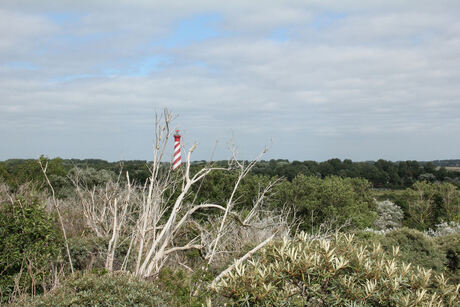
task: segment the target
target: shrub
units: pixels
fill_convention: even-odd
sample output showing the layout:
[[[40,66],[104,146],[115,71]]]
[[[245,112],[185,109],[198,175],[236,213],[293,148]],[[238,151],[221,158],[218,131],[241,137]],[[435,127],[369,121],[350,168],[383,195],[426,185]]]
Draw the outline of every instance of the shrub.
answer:
[[[68,239],[69,247],[73,264],[75,270],[90,270],[93,268],[103,268],[105,264],[105,257],[104,252],[106,251],[107,241],[102,238],[94,237],[75,237]]]
[[[113,171],[103,169],[101,170],[97,170],[91,167],[85,168],[80,168],[74,167],[69,171],[68,176],[73,182],[77,177],[81,182],[81,183],[90,188],[92,188],[95,186],[103,185],[108,182],[116,180],[116,175]]]
[[[382,201],[376,201],[377,205],[378,217],[374,225],[379,230],[384,230],[394,228],[398,228],[401,226],[401,222],[404,216],[402,209],[389,200]]]
[[[63,285],[56,289],[37,299],[33,302],[34,306],[162,306],[166,304],[163,299],[168,294],[160,292],[156,286],[151,282],[147,281],[142,281],[121,275],[87,273],[83,274],[79,273],[65,281]]]
[[[459,234],[460,236],[460,223],[454,222],[446,223],[448,222],[442,222],[444,223],[437,224],[435,229],[430,229],[424,232],[426,234],[432,237],[438,237],[445,236],[453,234]]]
[[[65,230],[68,237],[75,237],[84,236],[88,232],[89,228],[85,218],[82,206],[76,205],[76,198],[69,198],[64,200],[59,200],[59,208],[63,221]]]
[[[460,234],[452,234],[448,235],[435,238],[435,241],[445,255],[445,259],[444,262],[447,268],[447,273],[449,277],[454,281],[452,282],[460,283]]]
[[[459,297],[459,288],[448,284],[442,276],[436,275],[427,270],[402,263],[384,253],[379,245],[369,248],[356,244],[352,235],[337,234],[331,239],[312,239],[304,232],[294,238],[274,243],[262,249],[255,259],[237,266],[229,273],[213,285],[213,289],[222,295],[229,298],[237,305],[284,306],[352,306],[418,306],[422,305],[453,306]],[[395,247],[394,256],[399,251]]]
[[[431,269],[440,273],[444,271],[444,256],[436,244],[431,238],[416,230],[407,228],[400,228],[402,229],[393,230],[388,232],[377,241],[381,244],[383,249],[388,252],[391,252],[394,247],[399,247],[400,251],[399,259],[405,262],[415,265],[421,266],[427,269]]]
[[[169,305],[174,306],[197,306],[197,307],[205,305],[206,299],[211,293],[207,287],[208,283],[212,280],[213,276],[209,271],[198,269],[192,272],[179,269],[174,270],[170,268],[163,268],[160,272],[158,278],[155,282],[161,291],[168,293],[170,292]]]
[[[74,267],[77,270],[83,270],[100,269],[104,268],[107,255],[107,248],[110,238],[104,238],[93,236],[88,237],[74,237],[69,239],[69,247]],[[129,245],[129,240],[122,240],[114,255],[114,270],[121,269],[121,265],[126,255]]]
[[[29,293],[33,294],[47,288],[52,278],[51,266],[58,259],[61,245],[61,239],[55,225],[54,219],[45,212],[44,205],[39,202],[37,198],[31,197],[27,199],[23,197],[17,197],[15,201],[6,203],[0,204],[0,266],[1,270],[0,281],[0,292],[3,302],[13,297],[10,296],[22,294],[17,291],[19,289],[24,293]],[[15,283],[17,287],[15,292]]]

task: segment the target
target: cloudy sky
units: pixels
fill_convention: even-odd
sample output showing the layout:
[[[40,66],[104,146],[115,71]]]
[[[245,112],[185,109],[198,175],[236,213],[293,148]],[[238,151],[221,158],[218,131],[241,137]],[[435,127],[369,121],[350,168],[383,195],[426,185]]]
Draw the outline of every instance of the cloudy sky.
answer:
[[[0,160],[11,158],[37,158],[41,153],[50,157],[119,159],[151,159],[154,115],[165,107],[178,116],[173,125],[182,130],[185,146],[198,142],[194,160],[208,159],[217,140],[216,160],[229,158],[227,143],[233,137],[243,159],[252,159],[267,145],[271,148],[264,158],[283,158],[293,160],[324,160],[336,157],[359,161],[383,158],[392,160],[460,158],[460,1],[390,0],[214,1],[153,1],[110,0],[104,1],[39,1],[1,0],[0,8]]]

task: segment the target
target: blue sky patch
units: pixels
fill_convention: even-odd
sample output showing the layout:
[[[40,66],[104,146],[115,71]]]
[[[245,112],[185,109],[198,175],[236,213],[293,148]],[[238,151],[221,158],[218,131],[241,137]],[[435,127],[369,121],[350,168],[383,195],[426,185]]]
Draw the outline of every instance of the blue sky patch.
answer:
[[[31,71],[36,70],[39,68],[31,63],[25,62],[10,62],[5,64],[5,67],[13,69],[23,70],[27,70]]]
[[[289,39],[288,34],[288,29],[284,28],[280,28],[271,32],[270,36],[269,34],[269,39],[282,43],[287,41]]]
[[[316,15],[312,23],[312,27],[317,30],[320,31],[332,25],[336,22],[342,19],[346,18],[347,14],[343,13],[333,12],[324,12],[317,15]]]
[[[49,79],[49,82],[52,83],[61,83],[68,82],[76,80],[91,78],[95,77],[95,75],[93,74],[73,74],[75,75],[70,75],[53,78]]]
[[[85,16],[85,14],[73,12],[51,12],[53,13],[49,13],[45,14],[45,17],[52,21],[54,23],[60,25],[74,24],[80,22],[81,18]]]
[[[163,55],[157,55],[153,56],[150,56],[143,59],[140,63],[136,73],[133,75],[140,76],[144,76],[148,75],[152,72],[157,71],[162,71],[168,64],[172,63],[172,57]]]
[[[218,14],[206,14],[204,15],[200,15],[179,21],[169,37],[155,41],[154,44],[168,48],[183,47],[192,43],[206,40],[218,37],[220,33],[215,28],[216,24],[222,20],[222,17]]]
[[[171,56],[163,55],[153,55],[144,57],[138,61],[126,61],[122,64],[119,63],[118,67],[114,67],[106,68],[102,69],[102,75],[106,77],[125,76],[138,77],[143,76],[147,76],[153,72],[158,72],[162,71],[169,65],[173,62],[173,58]]]

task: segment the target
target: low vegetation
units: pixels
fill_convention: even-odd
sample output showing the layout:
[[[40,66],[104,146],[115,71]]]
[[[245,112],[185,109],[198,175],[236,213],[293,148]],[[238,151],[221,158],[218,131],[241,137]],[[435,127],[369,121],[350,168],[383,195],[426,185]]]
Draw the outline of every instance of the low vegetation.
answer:
[[[439,306],[454,306],[460,297],[457,286],[449,284],[443,275],[434,274],[432,271],[397,260],[399,248],[394,246],[392,254],[384,253],[379,244],[368,247],[355,243],[352,235],[336,234],[331,237],[313,237],[305,233],[300,233],[293,238],[273,243],[265,248],[252,260],[237,266],[223,278],[212,285],[216,292],[231,299],[236,305],[287,306],[416,306],[422,305]]]
[[[167,293],[163,292],[155,285],[148,281],[141,280],[127,276],[114,274],[108,274],[104,272],[95,273],[90,272],[88,273],[78,273],[68,279],[60,286],[44,295],[33,300],[28,301],[26,305],[31,303],[36,306],[104,306],[164,306],[169,299]]]
[[[98,160],[83,161],[40,158],[36,161],[9,161],[0,164],[0,304],[32,306],[115,306],[292,305],[328,306],[332,305],[391,306],[458,306],[460,253],[460,189],[456,186],[454,174],[427,164],[378,162],[358,164],[333,160],[324,163],[269,161],[239,161],[236,156],[229,162],[190,162],[195,145],[187,151],[185,164],[180,171],[172,172],[170,166],[162,161],[168,141],[171,116],[166,112],[158,122],[153,162],[132,161],[118,166]],[[403,188],[398,190],[373,190],[381,180],[384,186]]]

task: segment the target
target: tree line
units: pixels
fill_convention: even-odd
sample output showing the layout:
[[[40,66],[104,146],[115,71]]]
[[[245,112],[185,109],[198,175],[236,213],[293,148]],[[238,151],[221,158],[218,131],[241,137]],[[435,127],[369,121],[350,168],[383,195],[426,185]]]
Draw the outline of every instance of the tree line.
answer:
[[[403,211],[402,225],[421,230],[428,230],[443,222],[460,221],[459,210],[459,173],[436,167],[431,163],[420,163],[416,161],[394,162],[380,160],[376,162],[353,162],[346,160],[332,159],[324,162],[307,161],[303,162],[282,160],[259,161],[253,165],[251,172],[244,177],[235,195],[235,210],[245,210],[252,206],[254,195],[274,181],[278,182],[271,190],[270,203],[272,209],[281,209],[288,204],[300,220],[301,229],[311,231],[327,220],[334,220],[338,225],[348,221],[351,227],[361,229],[374,226],[377,209],[374,197],[380,200],[390,199]],[[126,181],[124,173],[128,172],[130,179],[143,186],[150,175],[149,164],[145,161],[130,161],[110,162],[92,159],[82,160],[49,159],[43,156],[38,159],[49,166],[46,173],[59,199],[70,199],[76,196],[75,186],[72,178],[78,174],[88,188],[101,186],[111,181]],[[215,170],[207,175],[201,182],[190,190],[187,201],[222,203],[232,194],[232,183],[237,179],[237,172]],[[0,177],[13,191],[25,183],[34,184],[40,189],[48,190],[43,173],[37,160],[8,160],[0,163]],[[205,166],[217,168],[229,168],[228,161],[219,161],[211,163],[204,161],[191,162],[190,169],[191,174],[198,172]],[[400,191],[382,189],[378,194],[375,187],[396,188]],[[161,163],[160,168],[166,171],[171,166],[167,163]],[[175,176],[181,176],[179,171]]]
[[[259,161],[251,171],[252,174],[273,177],[284,177],[290,182],[299,174],[321,178],[325,178],[329,176],[338,176],[342,178],[362,178],[367,180],[371,183],[373,188],[402,189],[410,187],[417,181],[439,182],[448,182],[460,187],[460,171],[449,170],[445,167],[436,165],[447,165],[446,160],[429,162],[407,161],[394,162],[381,159],[377,161],[355,162],[349,159],[342,160],[335,158],[323,162],[309,161],[292,161],[281,159],[265,161]],[[91,168],[97,171],[102,170],[118,173],[122,170],[127,171],[136,182],[143,183],[149,176],[148,160],[137,160],[110,162],[99,159],[63,159],[59,158],[49,159],[40,157],[49,161],[49,172],[51,176],[65,176],[73,168]],[[18,186],[25,182],[43,182],[43,175],[35,159],[10,159],[5,161],[0,161],[0,177],[12,187]],[[191,169],[198,169],[210,162],[204,161],[196,161],[191,164]],[[228,161],[216,161],[211,164],[227,168]],[[164,163],[164,167],[168,167],[169,163]],[[455,164],[455,160],[448,160]]]

